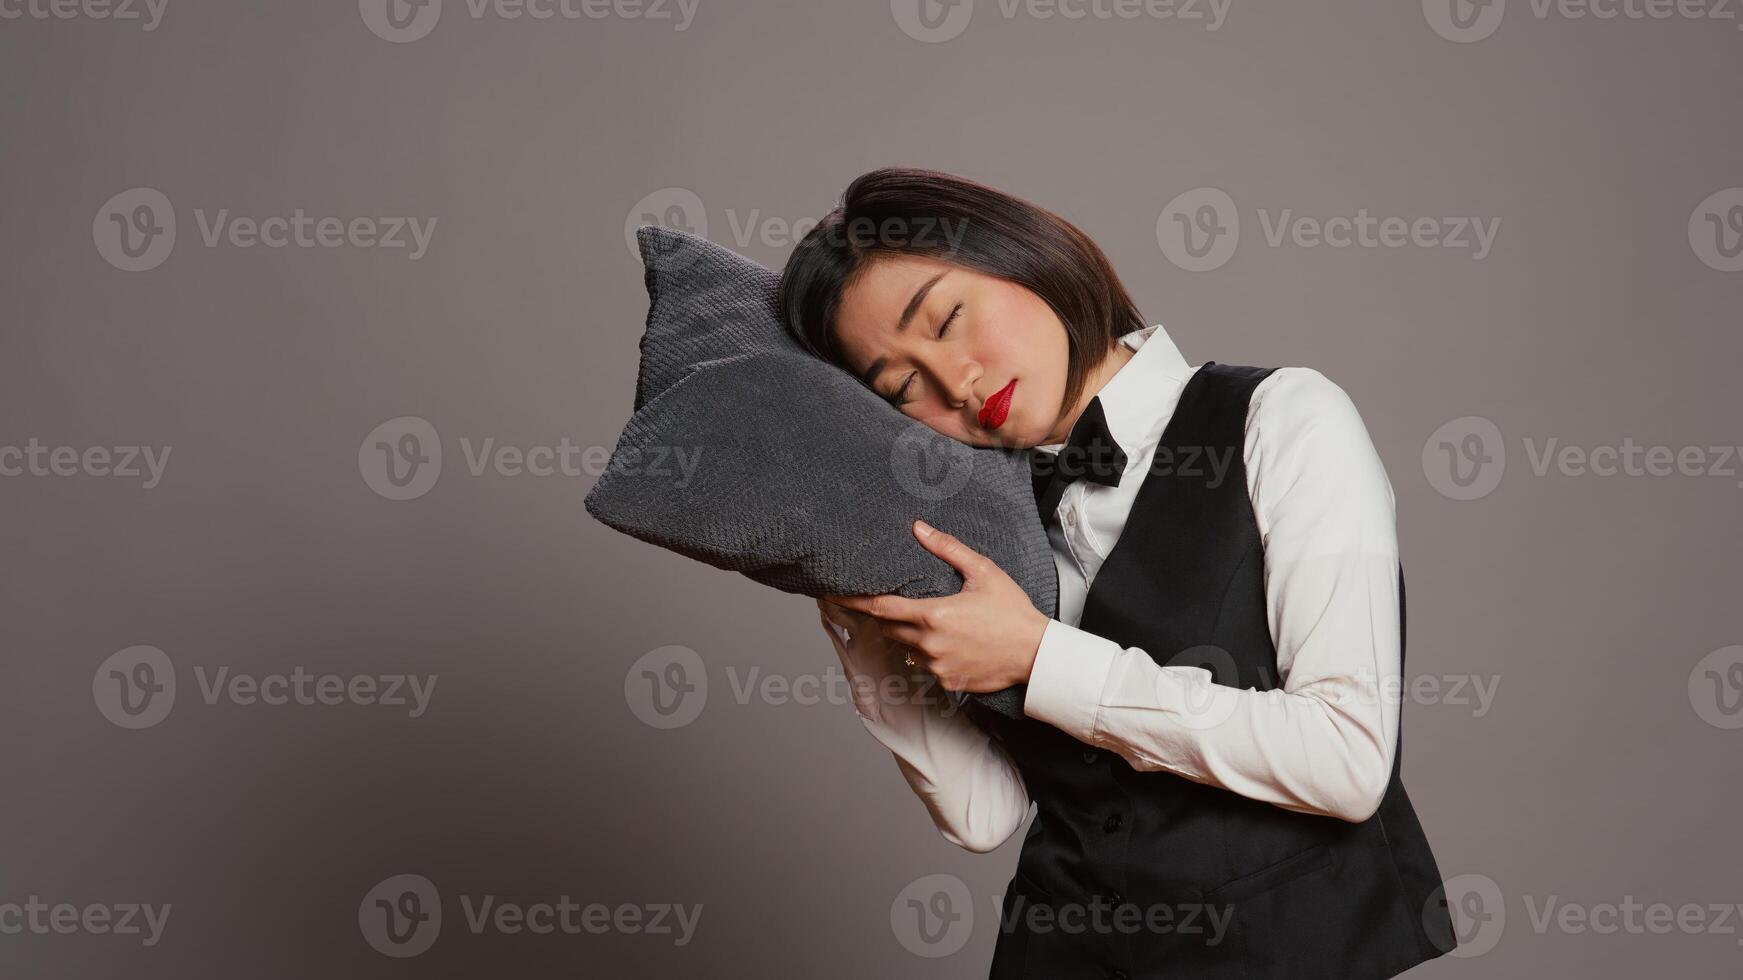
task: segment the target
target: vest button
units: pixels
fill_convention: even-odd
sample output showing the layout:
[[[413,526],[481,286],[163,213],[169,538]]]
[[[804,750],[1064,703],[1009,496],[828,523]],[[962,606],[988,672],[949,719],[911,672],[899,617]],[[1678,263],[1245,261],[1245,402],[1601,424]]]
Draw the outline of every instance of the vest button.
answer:
[[[1108,980],[1130,980],[1129,975],[1126,971],[1119,969],[1113,969],[1107,974]]]
[[[1116,831],[1120,827],[1122,820],[1120,813],[1115,813],[1107,817],[1104,823],[1104,829],[1110,833]]]
[[[1085,764],[1094,764],[1100,757],[1099,751],[1093,749],[1087,749],[1082,752],[1082,759]]]

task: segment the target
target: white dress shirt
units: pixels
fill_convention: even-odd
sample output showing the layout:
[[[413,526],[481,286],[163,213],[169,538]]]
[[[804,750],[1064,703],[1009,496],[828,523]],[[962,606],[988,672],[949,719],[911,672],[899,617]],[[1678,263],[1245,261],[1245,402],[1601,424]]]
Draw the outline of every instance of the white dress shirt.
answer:
[[[1279,368],[1258,385],[1251,398],[1243,449],[1248,491],[1264,549],[1266,602],[1281,687],[1267,692],[1216,685],[1202,666],[1161,666],[1147,653],[1078,629],[1087,591],[1122,530],[1181,391],[1193,372],[1159,323],[1120,338],[1135,354],[1098,392],[1109,430],[1127,455],[1127,469],[1116,488],[1080,479],[1068,485],[1048,529],[1058,573],[1059,609],[1044,631],[1028,683],[1023,713],[1117,754],[1139,771],[1166,772],[1295,811],[1359,822],[1373,815],[1389,782],[1397,741],[1400,650],[1397,542],[1392,488],[1356,409],[1342,389],[1314,369]],[[824,619],[855,692],[855,708],[870,733],[892,752],[901,771],[947,841],[973,852],[991,851],[1023,825],[1031,803],[1019,772],[999,742],[961,711],[933,698],[861,697],[891,674],[906,674],[899,651],[874,628],[854,637]],[[1165,595],[1170,583],[1156,581],[1157,595]],[[1064,443],[1035,448],[1056,454]]]

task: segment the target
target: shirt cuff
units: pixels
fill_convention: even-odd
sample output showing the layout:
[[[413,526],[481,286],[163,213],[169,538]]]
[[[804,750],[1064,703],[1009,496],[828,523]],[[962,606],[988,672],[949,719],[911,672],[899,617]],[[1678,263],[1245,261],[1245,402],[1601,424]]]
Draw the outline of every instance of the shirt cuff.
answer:
[[[1100,712],[1102,695],[1116,659],[1123,649],[1116,643],[1053,619],[1046,626],[1027,684],[1023,709],[1025,715],[1048,723],[1086,743],[1096,744],[1096,724]]]

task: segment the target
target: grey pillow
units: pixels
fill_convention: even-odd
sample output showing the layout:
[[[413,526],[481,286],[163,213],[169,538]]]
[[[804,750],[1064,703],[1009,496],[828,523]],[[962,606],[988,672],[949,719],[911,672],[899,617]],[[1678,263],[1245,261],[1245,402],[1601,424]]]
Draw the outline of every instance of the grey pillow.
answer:
[[[787,592],[807,595],[896,593],[917,599],[955,594],[962,586],[958,572],[923,548],[910,531],[916,517],[952,534],[1002,567],[1049,617],[1056,613],[1057,585],[1052,553],[1034,501],[1027,456],[1021,451],[970,447],[902,414],[846,371],[807,352],[786,330],[777,307],[779,274],[700,237],[649,224],[637,230],[650,302],[632,414],[585,505],[590,515],[621,532]],[[1021,717],[1023,684],[966,698],[1011,717]]]

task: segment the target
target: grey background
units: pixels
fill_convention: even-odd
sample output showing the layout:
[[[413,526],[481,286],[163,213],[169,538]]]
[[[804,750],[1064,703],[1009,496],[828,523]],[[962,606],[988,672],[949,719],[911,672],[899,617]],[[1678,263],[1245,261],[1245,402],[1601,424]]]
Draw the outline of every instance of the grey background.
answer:
[[[1315,366],[1350,391],[1388,465],[1410,584],[1410,673],[1498,684],[1491,711],[1434,697],[1404,704],[1405,777],[1445,874],[1495,886],[1505,929],[1490,952],[1420,966],[1425,977],[1735,976],[1742,932],[1594,933],[1532,923],[1543,904],[1743,902],[1736,712],[1705,721],[1690,682],[1704,656],[1743,641],[1737,610],[1740,477],[1534,475],[1522,443],[1737,445],[1740,274],[1709,268],[1690,242],[1690,214],[1711,193],[1743,184],[1738,21],[1541,18],[1515,0],[1494,36],[1469,44],[1438,37],[1420,5],[1232,4],[1225,21],[1008,17],[984,0],[961,35],[935,44],[904,34],[889,3],[702,2],[687,30],[642,18],[477,20],[453,0],[426,38],[390,44],[349,4],[170,2],[157,28],[96,17],[1,19],[0,446],[172,446],[162,484],[93,475],[0,477],[0,745],[5,745],[0,902],[171,903],[161,942],[108,934],[0,934],[4,977],[983,976],[1020,835],[985,857],[949,846],[847,703],[736,703],[728,670],[802,678],[840,673],[810,603],[635,542],[587,519],[580,502],[593,476],[469,475],[458,440],[610,447],[629,412],[645,294],[626,236],[647,194],[680,187],[701,201],[710,238],[778,268],[789,242],[734,230],[750,217],[818,218],[855,174],[893,163],[970,175],[1062,213],[1104,246],[1149,321],[1164,323],[1190,361]],[[457,896],[535,903],[567,894],[577,902],[702,904],[696,936],[470,934]],[[313,215],[437,217],[430,249],[205,247],[193,212],[286,216],[299,207]],[[1502,220],[1493,249],[1268,247],[1255,210],[1315,215],[1480,216]],[[428,712],[367,705],[206,704],[194,669],[267,675],[301,667],[316,673],[438,675]],[[364,941],[358,905],[377,882],[424,874],[442,891],[445,926],[430,952],[392,960]],[[92,222],[111,195],[142,186],[168,196],[180,227],[173,253],[155,270],[121,272],[99,254]],[[1178,193],[1220,187],[1241,207],[1240,248],[1217,270],[1186,272],[1159,248],[1156,219]],[[113,725],[94,702],[93,679],[109,655],[141,643],[166,652],[180,684],[173,712],[142,731]],[[445,468],[428,494],[398,502],[371,490],[358,448],[380,423],[409,414],[440,432]],[[975,896],[973,934],[950,956],[916,956],[899,939],[890,910],[905,886],[935,872],[957,875]],[[670,644],[693,648],[708,666],[709,700],[694,722],[664,731],[641,721],[625,683],[639,657]],[[1503,432],[1508,463],[1498,487],[1474,501],[1440,492],[1422,456],[1437,428],[1472,415]]]

